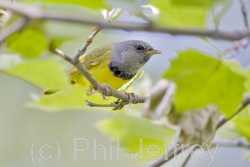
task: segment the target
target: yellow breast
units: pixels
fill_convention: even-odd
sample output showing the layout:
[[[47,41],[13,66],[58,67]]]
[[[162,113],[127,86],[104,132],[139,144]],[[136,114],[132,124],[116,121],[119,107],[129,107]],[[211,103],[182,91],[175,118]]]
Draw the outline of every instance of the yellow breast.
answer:
[[[111,86],[112,88],[116,90],[123,86],[123,85],[129,81],[130,80],[124,80],[120,78],[115,76],[111,70],[109,69],[108,64],[104,65],[103,63],[102,65],[98,65],[93,68],[89,69],[89,71],[100,84],[105,83]],[[80,73],[73,75],[71,78],[73,81],[84,86],[91,86],[91,85],[87,79]]]

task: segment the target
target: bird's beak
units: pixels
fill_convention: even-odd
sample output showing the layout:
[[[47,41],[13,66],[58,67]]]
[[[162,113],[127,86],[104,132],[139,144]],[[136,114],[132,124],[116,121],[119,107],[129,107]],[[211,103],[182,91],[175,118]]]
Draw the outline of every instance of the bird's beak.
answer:
[[[146,54],[152,55],[157,54],[161,54],[162,52],[158,50],[151,50],[146,52],[148,53]]]

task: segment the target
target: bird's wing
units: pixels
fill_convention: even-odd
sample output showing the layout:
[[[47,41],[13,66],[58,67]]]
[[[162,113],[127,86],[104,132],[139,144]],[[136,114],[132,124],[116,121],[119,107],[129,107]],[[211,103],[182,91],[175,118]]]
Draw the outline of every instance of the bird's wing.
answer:
[[[94,50],[89,53],[84,57],[82,57],[80,61],[88,70],[95,66],[99,65],[101,62],[105,62],[111,58],[111,52],[113,45],[106,45],[104,46],[103,46]],[[80,71],[75,67],[73,67],[69,72],[68,74],[72,76],[73,75],[80,73]]]

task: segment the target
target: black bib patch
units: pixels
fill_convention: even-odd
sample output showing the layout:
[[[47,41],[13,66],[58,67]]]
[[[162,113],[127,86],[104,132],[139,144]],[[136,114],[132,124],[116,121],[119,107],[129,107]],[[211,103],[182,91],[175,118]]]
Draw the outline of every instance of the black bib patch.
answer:
[[[109,63],[109,67],[111,71],[112,71],[114,75],[118,77],[123,79],[124,80],[128,80],[134,77],[136,74],[127,74],[129,73],[123,70],[120,70],[118,66],[115,66],[111,64],[113,63]]]

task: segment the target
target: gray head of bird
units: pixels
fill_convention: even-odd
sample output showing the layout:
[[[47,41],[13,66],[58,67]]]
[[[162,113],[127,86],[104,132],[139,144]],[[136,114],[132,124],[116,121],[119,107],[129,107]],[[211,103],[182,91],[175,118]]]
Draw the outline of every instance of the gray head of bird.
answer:
[[[114,72],[115,75],[124,79],[131,79],[144,64],[150,59],[152,55],[161,53],[161,51],[153,49],[153,47],[147,43],[143,41],[137,40],[131,40],[127,41],[115,43],[113,49],[111,53],[111,61],[109,65],[110,69]]]

